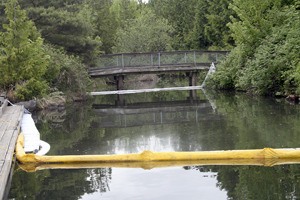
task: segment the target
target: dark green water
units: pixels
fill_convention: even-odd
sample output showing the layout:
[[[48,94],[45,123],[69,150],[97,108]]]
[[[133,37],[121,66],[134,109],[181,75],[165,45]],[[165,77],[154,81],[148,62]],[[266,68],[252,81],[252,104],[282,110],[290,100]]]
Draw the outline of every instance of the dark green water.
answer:
[[[51,145],[50,155],[81,154],[111,154],[140,152],[144,150],[163,151],[183,151],[249,149],[269,147],[276,148],[293,148],[300,147],[300,106],[265,98],[255,98],[244,95],[218,93],[206,95],[200,90],[193,93],[181,91],[133,94],[122,96],[100,96],[89,102],[79,105],[71,105],[66,111],[47,113],[40,113],[36,115],[38,129],[41,133],[41,138]],[[194,166],[159,168],[149,170],[126,168],[50,169],[29,173],[25,172],[17,167],[14,173],[9,199],[133,199],[241,199],[251,199],[255,200],[271,199],[300,199],[300,165],[293,164],[272,167],[246,166]]]

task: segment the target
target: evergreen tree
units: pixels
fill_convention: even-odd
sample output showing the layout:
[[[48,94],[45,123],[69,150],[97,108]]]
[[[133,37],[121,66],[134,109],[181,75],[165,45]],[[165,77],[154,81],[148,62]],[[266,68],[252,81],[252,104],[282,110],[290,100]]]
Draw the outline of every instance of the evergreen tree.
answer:
[[[94,65],[94,59],[100,54],[101,40],[98,34],[97,36],[94,22],[93,9],[90,4],[89,4],[84,1],[69,1],[67,2],[62,0],[52,1],[42,1],[36,2],[26,0],[22,2],[23,7],[28,11],[29,18],[34,21],[43,38],[44,38],[46,42],[64,48],[68,53],[81,57],[84,62],[89,65]]]
[[[210,44],[207,39],[206,35],[205,34],[205,26],[207,23],[207,19],[205,15],[206,12],[207,14],[208,4],[206,0],[200,0],[199,2],[198,0],[195,6],[196,11],[195,12],[195,19],[193,24],[193,28],[190,33],[189,36],[188,40],[192,49],[207,49],[207,48]]]
[[[17,0],[11,0],[6,3],[5,11],[8,23],[3,25],[4,31],[0,33],[0,45],[1,50],[0,59],[0,73],[1,71],[0,87],[6,90],[11,90],[16,89],[16,94],[19,99],[28,99],[46,92],[47,86],[46,82],[41,79],[46,70],[49,58],[44,51],[43,46],[43,41],[35,27],[33,22],[29,20],[24,10],[21,10]]]

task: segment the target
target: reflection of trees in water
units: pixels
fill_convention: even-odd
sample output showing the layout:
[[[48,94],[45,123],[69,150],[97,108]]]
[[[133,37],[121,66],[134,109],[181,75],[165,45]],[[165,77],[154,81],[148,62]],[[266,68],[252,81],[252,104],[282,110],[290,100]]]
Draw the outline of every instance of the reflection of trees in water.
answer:
[[[300,107],[287,104],[283,102],[279,103],[272,99],[268,99],[259,97],[254,98],[247,95],[238,95],[219,93],[215,95],[215,96],[218,113],[223,115],[226,120],[226,123],[229,127],[236,138],[234,142],[235,149],[245,149],[269,147],[276,148],[295,148],[299,147],[300,131],[300,125],[299,121],[300,111]]]
[[[37,123],[37,127],[41,134],[42,140],[47,141],[51,146],[50,152],[48,153],[49,155],[70,154],[75,154],[74,147],[77,143],[88,135],[91,122],[92,122],[94,117],[91,113],[91,105],[89,101],[85,104],[74,104],[67,107],[67,110],[63,111],[42,112],[36,117],[40,120]],[[59,121],[56,120],[59,119]]]
[[[108,192],[110,189],[109,185],[111,182],[112,176],[111,178],[112,169],[110,168],[102,168],[98,169],[88,169],[86,173],[90,176],[86,179],[90,182],[90,187],[91,193],[98,192],[105,193],[103,192]]]
[[[100,169],[91,169],[69,170],[48,170],[40,171],[33,173],[28,173],[20,171],[14,174],[13,181],[9,198],[22,199],[43,199],[47,200],[60,199],[69,200],[80,199],[81,195],[99,192],[101,193],[109,191],[109,185],[111,181],[112,168],[102,168]]]
[[[200,166],[184,167],[185,170],[196,170],[200,172],[217,172],[217,186],[222,190],[228,191],[227,192],[228,199],[244,199],[248,200],[267,199],[299,199],[300,195],[300,165],[286,165],[282,166],[269,167],[249,166]]]
[[[202,139],[202,146],[203,150],[231,149],[242,149],[261,148],[270,146],[275,148],[290,147],[299,147],[300,127],[299,119],[300,113],[300,107],[283,103],[279,103],[269,99],[255,98],[246,95],[226,94],[219,93],[214,95],[217,108],[216,112],[224,117],[219,122],[209,121],[200,125],[206,133],[198,134]],[[283,166],[266,167],[250,166],[207,166],[185,167],[185,169],[217,172],[218,187],[227,191],[228,199],[245,199],[249,200],[264,199],[300,199],[300,165],[285,165]],[[211,125],[208,123],[216,123]]]

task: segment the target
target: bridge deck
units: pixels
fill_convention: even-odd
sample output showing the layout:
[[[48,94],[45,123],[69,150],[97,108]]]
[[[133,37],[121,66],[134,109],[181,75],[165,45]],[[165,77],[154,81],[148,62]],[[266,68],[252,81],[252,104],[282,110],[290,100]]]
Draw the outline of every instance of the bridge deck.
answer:
[[[11,176],[11,170],[13,161],[15,160],[14,155],[14,151],[16,142],[20,129],[20,122],[22,118],[23,112],[23,106],[8,106],[8,102],[6,100],[2,106],[1,105],[0,112],[0,186],[1,184],[0,191],[0,199],[4,199],[7,194],[6,186],[10,182]]]

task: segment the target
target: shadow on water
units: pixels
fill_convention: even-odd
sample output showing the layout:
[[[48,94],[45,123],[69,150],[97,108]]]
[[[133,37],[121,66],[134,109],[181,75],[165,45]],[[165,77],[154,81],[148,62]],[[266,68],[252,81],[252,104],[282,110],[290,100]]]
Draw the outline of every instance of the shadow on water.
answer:
[[[255,98],[242,94],[213,93],[196,90],[192,94],[188,91],[148,93],[118,96],[114,95],[97,97],[92,101],[84,104],[69,106],[66,111],[61,111],[54,113],[37,113],[38,128],[42,134],[41,138],[51,144],[50,155],[79,154],[97,154],[136,153],[147,149],[155,151],[187,151],[210,150],[247,149],[269,147],[276,148],[299,147],[300,127],[300,107],[264,98]],[[137,169],[99,168],[63,170],[64,169],[38,171],[34,173],[27,173],[17,168],[15,172],[9,198],[22,199],[88,199],[89,195],[97,193],[102,197],[122,199],[123,195],[130,194],[130,190],[140,188],[134,193],[153,197],[151,193],[143,192],[142,186],[147,186],[151,182],[151,187],[162,187],[183,188],[182,192],[194,199],[200,198],[196,191],[203,187],[199,181],[215,181],[211,186],[218,190],[226,193],[224,199],[296,199],[300,197],[300,170],[299,165],[286,165],[271,167],[245,166],[206,166],[187,166],[182,168],[141,171]],[[158,198],[172,197],[166,188]],[[118,180],[123,180],[121,189],[117,185]],[[131,199],[142,199],[132,194]],[[216,194],[211,190],[210,195],[217,198]],[[193,173],[191,177],[186,174]],[[171,182],[165,182],[168,178]]]

